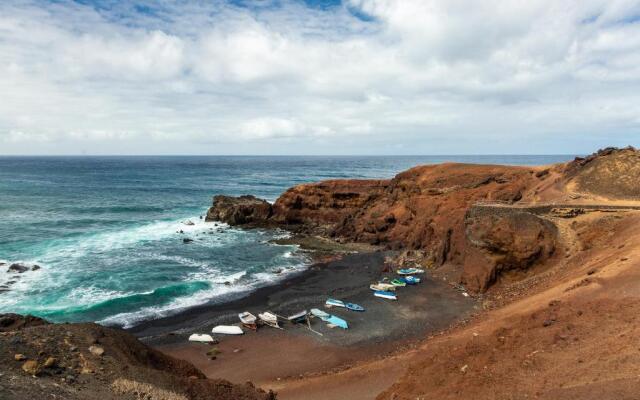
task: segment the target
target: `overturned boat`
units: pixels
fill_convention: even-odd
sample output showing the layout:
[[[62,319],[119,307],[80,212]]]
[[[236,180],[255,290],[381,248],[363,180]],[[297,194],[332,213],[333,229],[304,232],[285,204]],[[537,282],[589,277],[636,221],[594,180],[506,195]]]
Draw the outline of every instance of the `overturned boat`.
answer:
[[[304,310],[287,317],[287,320],[293,323],[302,322],[306,320],[308,314],[307,310]]]
[[[231,325],[217,325],[219,326],[215,326],[212,330],[212,333],[216,334],[235,335],[241,335],[244,333],[240,327],[239,326]]]
[[[326,312],[316,308],[314,308],[310,310],[310,314],[323,320],[324,321],[328,320],[331,316],[328,312],[327,314]]]
[[[330,315],[330,316],[326,321],[331,327],[331,325],[339,327],[343,329],[348,329],[348,324],[345,320],[338,317],[334,315]]]
[[[189,336],[188,340],[194,342],[209,343],[214,342],[214,340],[212,336],[208,334],[193,334]]]
[[[374,294],[375,297],[377,297],[392,300],[397,300],[396,294],[392,292],[386,291],[375,291]]]

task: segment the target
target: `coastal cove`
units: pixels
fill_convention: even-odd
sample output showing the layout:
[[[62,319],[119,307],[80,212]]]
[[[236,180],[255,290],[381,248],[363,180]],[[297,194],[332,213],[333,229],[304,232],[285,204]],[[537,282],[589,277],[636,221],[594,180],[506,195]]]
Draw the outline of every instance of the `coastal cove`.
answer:
[[[172,220],[153,243],[120,241],[91,240],[95,255],[111,247],[146,256],[147,246],[157,246],[154,251],[177,249],[212,256],[217,249],[232,249],[237,268],[271,250],[276,261],[260,269],[208,271],[225,293],[166,312],[158,309],[149,316],[109,327],[93,323],[52,324],[33,316],[0,314],[0,344],[13,350],[0,356],[10,380],[0,374],[0,391],[23,395],[25,386],[35,398],[47,390],[62,398],[84,399],[88,387],[92,398],[119,399],[119,394],[155,393],[153,398],[282,400],[335,398],[395,400],[420,398],[427,394],[444,400],[471,397],[509,399],[516,392],[527,398],[583,398],[593,387],[596,397],[614,400],[637,392],[637,346],[624,338],[637,336],[640,235],[640,152],[632,147],[607,149],[563,163],[530,166],[447,163],[416,166],[386,179],[334,179],[291,186],[270,203],[253,196],[214,195],[211,207],[193,220]],[[4,264],[20,284],[8,285],[4,297],[52,267],[21,262]],[[257,314],[268,311],[280,316],[280,330],[263,324],[255,331],[241,329],[238,313],[245,311]],[[327,306],[330,298],[359,305],[364,312]],[[313,310],[307,324],[287,322],[287,316]],[[190,342],[191,334],[214,334],[214,344]],[[396,295],[373,292],[389,282],[396,286]],[[273,277],[247,288],[245,277]],[[282,268],[283,261],[301,262],[299,268]],[[414,273],[411,285],[396,279]],[[192,293],[170,292],[184,298],[194,298]],[[600,358],[616,366],[603,370]],[[154,264],[131,272],[154,271]],[[40,379],[38,387],[27,383],[33,378]],[[234,280],[220,272],[237,274]],[[59,242],[45,247],[58,250]]]
[[[227,379],[235,383],[242,383],[248,380],[267,390],[273,383],[282,379],[316,375],[326,371],[340,369],[365,361],[393,354],[412,345],[425,336],[443,329],[463,320],[478,309],[477,302],[442,280],[425,275],[421,284],[399,290],[398,300],[393,302],[373,297],[368,284],[393,274],[383,273],[385,257],[393,256],[395,252],[375,252],[344,255],[339,260],[315,264],[309,269],[275,286],[259,289],[243,299],[216,306],[196,308],[174,316],[141,324],[129,330],[144,342],[172,356],[192,362],[209,377]],[[322,308],[327,297],[333,297],[363,305],[366,311],[359,313],[334,308],[331,312],[348,321],[349,330],[330,329],[316,318],[310,326],[323,336],[310,331],[305,324],[282,323],[283,331],[263,326],[256,332],[248,330],[241,337],[222,337],[219,345],[215,346],[220,352],[213,362],[207,354],[209,346],[187,342],[187,337],[194,332],[209,332],[213,326],[220,324],[237,324],[239,310],[247,310],[255,314],[267,310],[286,316],[303,309]]]
[[[570,156],[470,156],[328,157],[195,157],[0,157],[0,205],[3,217],[0,221],[0,262],[41,266],[37,272],[0,274],[0,312],[29,313],[56,322],[75,322],[96,321],[109,325],[132,327],[139,323],[175,314],[199,305],[223,302],[243,296],[260,287],[270,285],[307,267],[312,261],[294,245],[276,245],[271,242],[284,233],[273,230],[246,230],[200,221],[215,194],[239,195],[251,194],[273,201],[289,187],[302,183],[341,178],[388,178],[413,165],[450,160],[531,165],[567,160]],[[183,239],[195,239],[186,245]]]

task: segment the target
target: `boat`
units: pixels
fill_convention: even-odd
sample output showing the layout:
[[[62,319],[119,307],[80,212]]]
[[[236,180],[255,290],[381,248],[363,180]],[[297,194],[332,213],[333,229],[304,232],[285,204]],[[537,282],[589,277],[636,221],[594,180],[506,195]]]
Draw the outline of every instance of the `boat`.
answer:
[[[366,310],[361,306],[357,304],[351,303],[346,303],[345,306],[348,310],[362,312]]]
[[[394,291],[396,290],[396,286],[386,283],[378,283],[376,284],[372,284],[370,285],[370,289],[376,291]]]
[[[404,282],[398,279],[393,279],[391,282],[391,284],[397,287],[402,287],[406,286],[406,282]]]
[[[337,326],[343,329],[348,329],[348,325],[346,321],[334,315],[332,315],[325,321],[329,324]]]
[[[290,322],[294,323],[304,321],[302,320],[306,320],[307,314],[307,310],[303,310],[288,317],[287,318]]]
[[[259,319],[265,324],[272,327],[281,329],[278,323],[278,320],[276,315],[268,311],[263,313],[258,314]]]
[[[254,329],[253,330],[257,329],[257,325],[256,324],[257,320],[256,316],[247,311],[244,312],[240,313],[239,312],[238,316],[243,325],[250,329]]]
[[[327,298],[325,305],[331,307],[345,307],[345,303],[343,301],[329,298],[328,300]]]
[[[331,317],[331,315],[327,313],[326,312],[316,308],[314,308],[310,310],[310,313],[314,316],[319,318],[325,321]]]
[[[400,278],[399,279],[399,280],[404,282],[409,285],[414,285],[420,282],[421,281],[420,278],[417,278],[413,276],[404,276]]]
[[[387,299],[393,300],[397,300],[396,294],[392,292],[386,291],[376,291],[375,293],[374,291],[374,296]]]
[[[211,335],[207,334],[193,334],[189,336],[188,340],[193,342],[197,342],[208,343],[215,341],[214,340]]]
[[[243,330],[239,327],[234,325],[217,325],[219,326],[215,326],[212,330],[212,333],[217,334],[238,335],[244,334]]]
[[[425,272],[423,269],[413,268],[409,268],[405,269],[401,269],[397,270],[397,273],[401,275],[406,275],[421,274]]]

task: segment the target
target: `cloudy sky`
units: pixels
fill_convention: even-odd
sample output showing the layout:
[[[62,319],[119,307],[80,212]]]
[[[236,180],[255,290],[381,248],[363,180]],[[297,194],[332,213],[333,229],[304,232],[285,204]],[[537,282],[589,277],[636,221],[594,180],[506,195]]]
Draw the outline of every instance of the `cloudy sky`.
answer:
[[[467,0],[337,0],[119,1],[115,0],[51,1],[1,0],[0,5],[0,154],[585,154],[605,145],[640,145],[640,0]]]

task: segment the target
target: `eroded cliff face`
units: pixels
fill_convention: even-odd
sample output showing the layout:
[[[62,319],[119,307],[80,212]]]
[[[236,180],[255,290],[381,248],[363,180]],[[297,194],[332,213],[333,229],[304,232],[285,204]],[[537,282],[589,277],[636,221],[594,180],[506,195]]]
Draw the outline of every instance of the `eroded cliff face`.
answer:
[[[389,185],[389,180],[331,180],[317,183],[300,185],[290,188],[280,196],[274,204],[274,221],[285,224],[302,224],[324,226],[330,231],[347,219],[376,202],[383,196]]]
[[[510,202],[519,200],[528,183],[536,177],[526,168],[456,164],[440,164],[413,168],[396,176],[389,184],[384,193],[366,207],[342,220],[335,228],[335,235],[356,241],[384,245],[393,249],[420,249],[426,251],[430,260],[436,265],[440,265],[448,261],[461,262],[465,245],[464,218],[468,206],[479,200],[496,200]]]
[[[266,222],[272,216],[272,208],[271,204],[264,200],[256,198],[255,196],[249,195],[237,197],[219,195],[214,197],[213,206],[207,211],[206,221],[219,221],[234,225],[257,224]]]
[[[470,290],[476,292],[485,291],[504,272],[516,270],[525,270],[534,264],[546,261],[553,255],[557,247],[557,228],[552,222],[530,213],[517,210],[507,209],[503,210],[471,207],[467,213],[465,220],[465,233],[467,244],[465,248],[463,269],[461,276],[462,283]]]
[[[265,224],[292,225],[341,240],[373,244],[392,249],[419,250],[425,255],[424,264],[437,267],[447,263],[458,269],[460,280],[476,292],[486,290],[503,271],[525,269],[549,259],[557,248],[553,224],[547,220],[526,212],[498,215],[483,215],[468,212],[477,202],[499,202],[507,205],[534,202],[598,201],[603,198],[635,198],[640,178],[640,152],[632,148],[620,149],[606,149],[586,158],[580,158],[565,164],[530,168],[524,167],[449,163],[416,167],[399,174],[391,180],[334,180],[296,186],[286,191],[271,208],[253,198],[251,205],[241,198],[237,204],[218,197],[210,214],[212,218],[235,224],[260,221]],[[248,218],[236,218],[237,214],[252,216]]]

